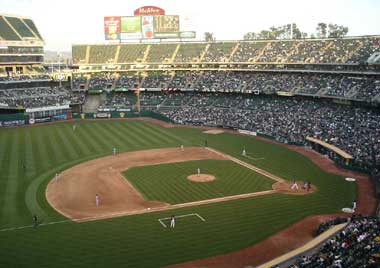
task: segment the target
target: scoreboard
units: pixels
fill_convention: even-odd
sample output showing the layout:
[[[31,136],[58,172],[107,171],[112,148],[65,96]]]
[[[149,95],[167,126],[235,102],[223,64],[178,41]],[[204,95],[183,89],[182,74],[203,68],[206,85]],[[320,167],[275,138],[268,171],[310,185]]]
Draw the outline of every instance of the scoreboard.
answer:
[[[185,38],[195,38],[195,32],[187,29],[182,31],[180,29],[180,24],[187,25],[182,19],[181,24],[179,15],[166,15],[164,9],[154,6],[144,6],[135,10],[133,16],[114,16],[104,17],[104,32],[106,40],[115,40],[138,39],[150,39]]]
[[[179,32],[179,16],[177,15],[163,15],[159,16],[154,16],[154,32],[159,33],[168,33]]]

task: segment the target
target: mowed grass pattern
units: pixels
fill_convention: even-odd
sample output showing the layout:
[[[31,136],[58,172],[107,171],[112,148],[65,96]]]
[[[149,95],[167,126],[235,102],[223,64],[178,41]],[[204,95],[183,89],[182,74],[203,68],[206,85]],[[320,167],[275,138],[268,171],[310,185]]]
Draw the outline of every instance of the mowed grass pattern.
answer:
[[[49,178],[53,177],[55,173],[75,164],[94,158],[111,154],[114,146],[120,151],[128,151],[167,147],[176,147],[181,145],[190,146],[189,142],[169,130],[149,123],[133,121],[115,121],[93,122],[86,121],[75,123],[79,126],[73,132],[72,123],[61,123],[52,125],[7,129],[0,129],[0,229],[30,223],[33,214],[39,215],[46,221],[56,220],[62,217],[53,211],[47,203],[44,197],[44,190]]]
[[[306,158],[277,145],[271,144],[251,138],[229,134],[207,135],[198,129],[180,128],[163,128],[149,123],[136,121],[79,121],[75,133],[72,129],[73,122],[37,126],[25,128],[0,129],[0,229],[28,225],[32,224],[32,215],[36,213],[43,222],[60,221],[66,219],[52,209],[46,201],[45,194],[46,185],[55,173],[81,162],[111,154],[113,146],[122,151],[129,151],[155,148],[200,145],[207,139],[209,146],[267,170],[272,173],[288,179],[309,179],[318,187],[319,191],[308,196],[294,196],[282,194],[276,194],[173,210],[84,223],[65,223],[11,231],[0,231],[0,267],[157,267],[228,252],[252,245],[272,234],[309,215],[332,213],[350,205],[355,196],[355,184],[345,182],[341,177],[323,172]],[[207,220],[203,223],[198,221],[178,221],[178,228],[172,231],[163,228],[156,219],[197,212]],[[263,160],[242,159],[241,152],[244,145],[251,157],[264,157]]]
[[[274,181],[234,162],[226,160],[198,160],[196,161],[191,161],[166,164],[153,165],[141,167],[133,167],[122,173],[147,200],[162,201],[171,204],[176,204],[209,199],[234,195],[269,190]],[[189,175],[196,174],[199,167],[202,173],[216,176],[215,180],[208,182],[194,182],[187,179]]]

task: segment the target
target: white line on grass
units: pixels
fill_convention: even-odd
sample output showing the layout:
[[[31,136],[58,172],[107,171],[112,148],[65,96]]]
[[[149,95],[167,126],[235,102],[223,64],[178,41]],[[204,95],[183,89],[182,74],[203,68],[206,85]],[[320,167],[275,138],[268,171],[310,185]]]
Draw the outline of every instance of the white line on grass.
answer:
[[[168,226],[164,223],[162,223],[164,222],[160,219],[158,219],[158,220],[163,227],[165,228]]]
[[[197,213],[190,213],[192,214],[187,214],[176,216],[174,217],[177,218],[182,218],[187,217],[194,216],[198,217],[201,221],[205,222],[206,220]],[[158,219],[158,220],[163,227],[165,228],[168,226],[162,221],[171,219],[171,217],[165,217],[167,218],[162,218]]]
[[[206,220],[197,213],[194,214],[203,221],[205,222]]]
[[[255,158],[248,155],[247,155],[244,157],[251,159],[252,160],[256,160],[254,161],[258,160],[262,160],[266,159],[263,157],[259,157]]]
[[[0,229],[0,232],[10,231],[23,229],[35,227],[35,225],[27,225],[25,226],[15,227]],[[51,225],[63,223],[70,222],[73,220],[63,220],[61,221],[54,222],[42,223],[38,224],[37,227]]]

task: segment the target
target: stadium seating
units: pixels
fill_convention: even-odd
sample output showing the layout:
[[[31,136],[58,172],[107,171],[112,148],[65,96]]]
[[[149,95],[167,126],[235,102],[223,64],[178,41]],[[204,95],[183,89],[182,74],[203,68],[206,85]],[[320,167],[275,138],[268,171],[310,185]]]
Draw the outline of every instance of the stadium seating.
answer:
[[[116,93],[112,94],[107,94],[107,97],[104,103],[101,104],[98,108],[99,111],[105,111],[105,110],[109,111],[113,111],[119,109],[132,109],[136,103],[136,97],[134,93]]]
[[[70,104],[70,96],[68,91],[62,89],[47,87],[39,87],[35,88],[17,88],[2,90],[0,90],[0,103],[9,107],[22,107],[27,108],[42,107],[62,105],[66,104]]]
[[[16,41],[21,40],[21,39],[8,24],[5,20],[1,15],[0,20],[1,38],[7,40]]]
[[[35,37],[34,35],[28,28],[20,18],[14,17],[6,17],[6,19],[17,31],[21,36],[22,37]]]
[[[208,62],[225,62],[229,61],[229,57],[231,56],[233,48],[238,44],[235,42],[219,42],[217,43],[211,43],[208,50],[207,51],[203,58],[203,61]]]
[[[175,62],[197,62],[200,60],[200,56],[201,54],[204,50],[207,44],[203,43],[184,43],[182,44],[181,44],[175,58]]]
[[[184,94],[179,92],[174,92],[172,93],[168,93],[165,95],[165,99],[161,104],[161,106],[170,107],[174,107],[181,106],[187,104],[190,100],[192,98],[193,94],[189,93],[188,94]]]
[[[113,86],[115,81],[115,77],[110,75],[101,74],[97,74],[97,75],[91,77],[88,88],[90,90],[111,90]]]
[[[142,80],[142,77],[139,77],[139,76],[132,73],[122,73],[117,80],[115,89],[132,89],[139,86],[140,84],[140,80]]]
[[[32,33],[35,33],[39,39],[43,40],[43,39],[34,23],[31,19],[23,18],[23,20],[28,27],[34,32]]]
[[[297,44],[297,42],[287,41],[278,41],[274,42],[270,42],[264,49],[263,53],[259,56],[257,61],[260,62],[269,62],[282,63],[287,62],[288,55],[292,50],[293,46]]]
[[[357,164],[363,167],[372,163],[374,156],[379,162],[380,158],[380,136],[376,129],[380,129],[380,116],[377,112],[363,108],[352,109],[351,107],[338,105],[327,101],[319,101],[289,98],[261,97],[249,95],[231,94],[216,95],[211,93],[194,94],[190,93],[173,93],[174,102],[170,100],[171,94],[162,102],[161,106],[173,105],[176,109],[164,110],[158,110],[179,124],[199,124],[211,126],[223,126],[244,129],[272,136],[282,142],[293,142],[303,144],[307,135],[314,137],[335,145],[353,155]]]
[[[141,44],[130,44],[126,45],[120,45],[120,49],[119,56],[117,62],[120,63],[129,63],[142,62],[147,45]]]
[[[99,45],[95,46],[91,46],[90,53],[89,63],[91,64],[98,63],[106,63],[104,64],[110,63],[114,63],[115,59],[116,51],[117,47],[116,45],[112,45],[106,46]]]
[[[156,93],[157,92],[151,92],[153,93],[145,94],[140,94],[140,103],[141,107],[147,108],[153,106],[153,107],[157,107],[159,105],[165,100],[166,96],[164,95],[160,92]]]
[[[380,217],[363,217],[354,215],[348,225],[343,231],[326,241],[320,249],[311,255],[305,255],[299,258],[294,265],[287,267],[290,268],[332,268],[339,267],[362,268],[362,267],[375,268],[379,267],[380,251],[380,236],[379,232],[380,222]]]
[[[77,45],[72,47],[73,61],[76,64],[85,63],[86,61],[86,56],[87,46],[85,45]]]
[[[118,45],[88,45],[90,49],[89,62],[77,61],[73,60],[75,64],[95,63],[100,64],[114,63],[116,55],[118,57],[116,63],[132,63],[136,62],[147,63],[169,63],[173,60],[174,63],[202,62],[203,63],[231,62],[254,63],[278,63],[321,64],[340,64],[365,63],[368,58],[374,53],[379,52],[380,36],[365,36],[363,37],[354,37],[335,39],[312,39],[290,40],[268,40],[238,41],[217,41],[209,43],[205,42],[196,43],[192,42],[155,43],[147,44],[122,44],[118,55],[116,54]],[[77,45],[73,45],[73,59],[84,59],[83,52],[86,48],[80,49],[76,49]]]
[[[85,89],[80,87],[82,86],[83,88],[83,84],[85,86],[87,82],[87,78],[83,76],[74,76],[73,78],[72,85],[72,89],[78,90],[80,89]]]
[[[173,76],[167,73],[155,72],[150,72],[149,75],[148,75],[143,78],[143,82],[142,87],[145,88],[164,88],[168,87],[168,85],[172,77]]]
[[[304,95],[353,100],[367,102],[379,102],[380,92],[380,78],[376,76],[350,75],[334,74],[310,73],[259,72],[215,71],[190,71],[162,72],[156,71],[137,74],[132,72],[120,74],[120,77],[116,80],[115,88],[131,89],[139,86],[142,88],[152,88],[176,90],[181,89],[189,89],[198,91],[215,92],[251,92],[272,94],[278,92],[288,92],[295,95]],[[107,81],[99,81],[109,74],[102,76],[93,76],[91,79],[91,89],[95,84],[102,85],[99,87],[104,88],[105,84],[113,85],[114,79]]]
[[[237,49],[232,58],[232,62],[253,62],[255,59],[267,44],[267,42],[262,41],[264,42],[240,42],[238,49]]]
[[[174,75],[167,87],[170,88],[179,89],[194,88],[195,83],[197,80],[199,76],[199,72],[193,71],[176,71]]]
[[[151,63],[159,63],[168,62],[170,61],[175,50],[177,46],[177,44],[152,44],[150,48],[149,54],[147,58],[146,62]]]

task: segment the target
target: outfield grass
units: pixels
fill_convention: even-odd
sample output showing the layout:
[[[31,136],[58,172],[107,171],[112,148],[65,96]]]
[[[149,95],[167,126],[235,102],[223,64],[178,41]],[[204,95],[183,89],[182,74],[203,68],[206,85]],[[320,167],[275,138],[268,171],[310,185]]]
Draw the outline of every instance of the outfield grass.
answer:
[[[226,202],[179,209],[172,211],[152,213],[84,223],[64,223],[46,226],[35,229],[29,228],[20,230],[0,232],[0,267],[111,267],[115,266],[132,267],[156,267],[223,253],[251,245],[295,222],[309,215],[335,212],[350,205],[355,196],[355,184],[345,182],[341,177],[323,172],[308,159],[283,147],[246,137],[229,134],[207,135],[197,129],[179,128],[163,128],[146,122],[118,121],[81,121],[76,131],[72,130],[72,122],[23,128],[0,129],[0,229],[32,224],[32,215],[37,214],[45,222],[59,221],[65,219],[47,204],[44,194],[46,185],[55,173],[75,164],[112,153],[112,148],[116,147],[121,151],[129,151],[156,148],[199,145],[207,138],[209,146],[243,160],[284,178],[302,180],[307,179],[317,186],[319,191],[313,194],[304,196],[293,196],[282,194],[276,194]],[[196,212],[206,219],[206,222],[191,221],[178,227],[173,231],[165,230],[158,222],[159,218]],[[242,158],[241,151],[244,146],[250,156],[265,158],[261,160]]]
[[[197,201],[240,194],[270,190],[274,181],[245,167],[231,161],[225,160],[198,160],[192,161],[135,167],[129,169],[123,173],[124,177],[128,179],[137,190],[143,195],[145,199],[165,202],[171,204],[176,204]],[[199,167],[203,174],[210,174],[215,176],[215,181],[201,183],[187,180],[188,175],[196,174]]]

